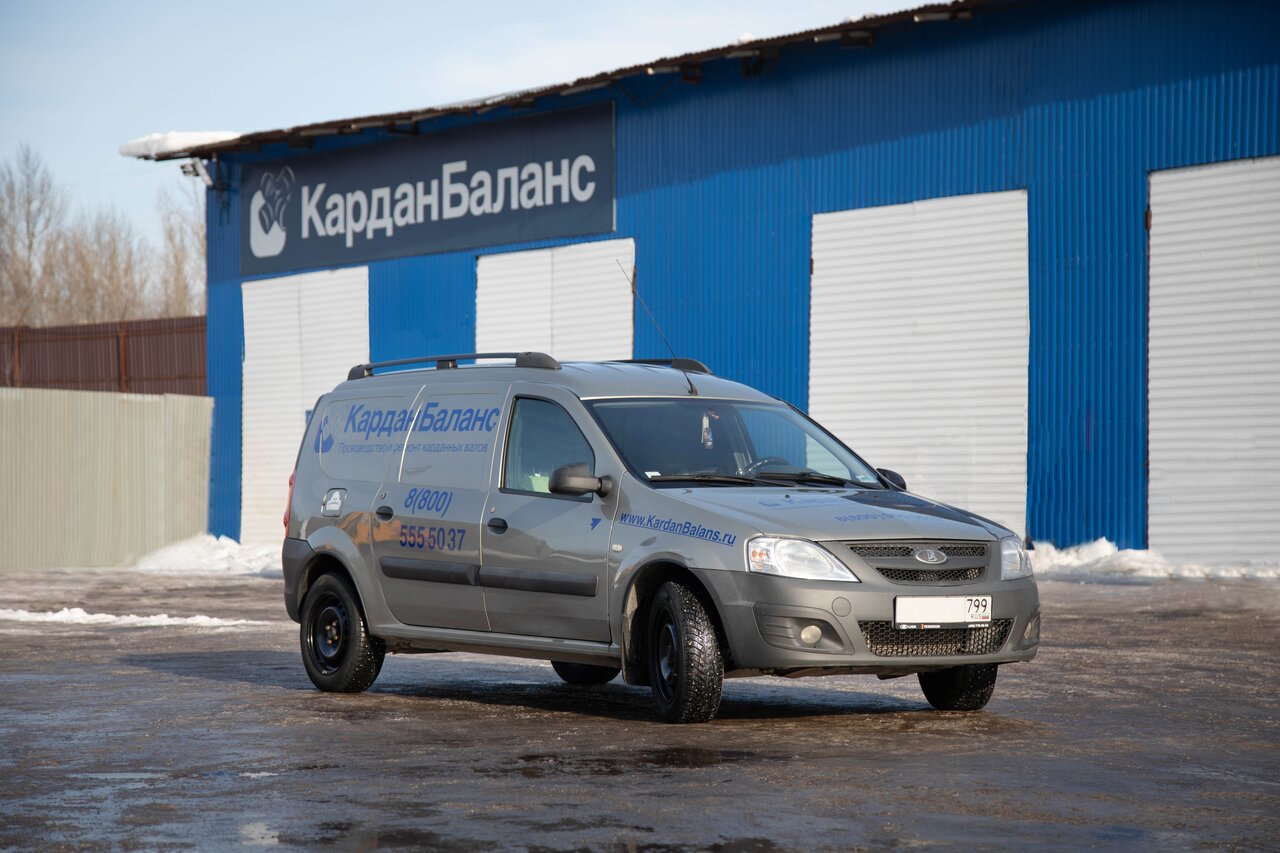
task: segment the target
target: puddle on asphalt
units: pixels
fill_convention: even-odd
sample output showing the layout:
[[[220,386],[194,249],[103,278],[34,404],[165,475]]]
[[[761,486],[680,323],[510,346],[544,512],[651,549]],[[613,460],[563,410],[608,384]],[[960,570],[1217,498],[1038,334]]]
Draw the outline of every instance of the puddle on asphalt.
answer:
[[[83,772],[68,774],[75,778],[93,779],[99,781],[136,782],[170,778],[172,774],[155,772]]]
[[[560,754],[529,754],[518,756],[516,766],[499,769],[477,768],[479,773],[512,772],[531,779],[559,773],[574,775],[598,775],[615,776],[637,770],[656,769],[702,769],[760,758],[760,754],[754,752],[691,747],[667,747],[658,749],[638,751],[623,755],[598,755],[584,756]]]

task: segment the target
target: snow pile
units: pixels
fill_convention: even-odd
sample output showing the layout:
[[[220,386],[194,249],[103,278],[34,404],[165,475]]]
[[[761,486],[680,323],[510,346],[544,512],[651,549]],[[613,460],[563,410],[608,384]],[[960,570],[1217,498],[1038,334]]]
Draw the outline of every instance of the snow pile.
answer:
[[[1130,580],[1169,578],[1204,579],[1280,579],[1280,563],[1257,563],[1215,566],[1171,564],[1156,550],[1118,549],[1113,543],[1104,539],[1060,550],[1050,543],[1037,541],[1030,553],[1035,574],[1039,577],[1049,579],[1119,582]]]
[[[122,156],[153,159],[157,157],[183,153],[193,148],[235,140],[240,137],[240,133],[227,131],[197,131],[185,132],[172,131],[165,133],[153,133],[126,142],[120,146],[119,151]]]
[[[207,628],[222,628],[265,625],[269,623],[254,620],[226,619],[201,615],[186,617],[174,617],[164,614],[146,616],[91,613],[77,607],[64,609],[54,612],[36,612],[19,609],[0,609],[0,623],[18,622],[57,623],[80,625],[107,625],[123,627],[164,627],[181,626]]]
[[[139,571],[161,574],[187,574],[214,575],[223,574],[252,575],[264,577],[281,577],[280,545],[243,545],[227,536],[215,537],[209,534],[201,534],[146,554],[133,568]]]

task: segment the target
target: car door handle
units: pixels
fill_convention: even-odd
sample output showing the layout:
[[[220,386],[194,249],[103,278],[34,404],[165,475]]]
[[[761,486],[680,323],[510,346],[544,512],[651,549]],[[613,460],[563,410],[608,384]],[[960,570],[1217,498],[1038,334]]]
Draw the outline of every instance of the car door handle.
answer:
[[[375,511],[377,518],[383,521],[388,521],[392,519],[394,515],[394,511],[393,508],[387,505],[379,506]]]
[[[508,528],[508,523],[502,518],[495,517],[489,520],[487,524],[488,528],[495,533],[504,533]]]

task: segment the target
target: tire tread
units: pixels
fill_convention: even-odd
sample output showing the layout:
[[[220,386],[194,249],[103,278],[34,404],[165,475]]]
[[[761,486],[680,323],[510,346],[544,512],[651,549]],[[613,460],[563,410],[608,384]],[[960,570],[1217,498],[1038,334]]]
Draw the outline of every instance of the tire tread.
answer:
[[[715,717],[721,703],[723,683],[723,657],[714,625],[698,597],[685,585],[676,581],[669,581],[659,588],[655,597],[666,594],[674,606],[684,644],[681,650],[681,670],[683,677],[671,707],[667,708],[658,701],[658,710],[666,721],[674,723],[704,723]],[[651,680],[656,680],[658,675],[651,673]]]
[[[348,579],[338,574],[330,572],[320,576],[308,591],[303,604],[303,617],[300,629],[300,638],[304,663],[309,676],[316,687],[326,692],[357,693],[367,690],[377,679],[385,658],[385,643],[380,639],[370,635],[358,594]],[[335,583],[345,592],[352,615],[351,621],[354,633],[349,661],[332,674],[326,674],[313,670],[308,656],[307,638],[310,597],[323,584],[330,581]]]
[[[995,664],[968,664],[937,671],[919,673],[918,679],[927,700],[934,709],[946,711],[978,711],[985,707],[993,694],[999,666]]]

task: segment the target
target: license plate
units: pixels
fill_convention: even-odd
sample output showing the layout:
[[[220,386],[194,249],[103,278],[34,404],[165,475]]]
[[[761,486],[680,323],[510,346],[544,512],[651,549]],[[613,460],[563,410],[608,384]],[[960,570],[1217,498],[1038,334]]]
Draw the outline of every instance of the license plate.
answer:
[[[978,627],[991,621],[991,595],[974,595],[970,596],[919,597],[900,596],[895,599],[895,626],[900,629],[927,629],[965,627]]]

